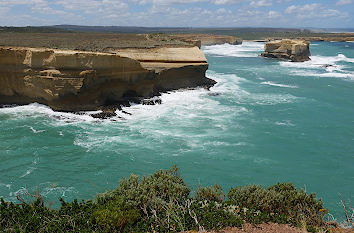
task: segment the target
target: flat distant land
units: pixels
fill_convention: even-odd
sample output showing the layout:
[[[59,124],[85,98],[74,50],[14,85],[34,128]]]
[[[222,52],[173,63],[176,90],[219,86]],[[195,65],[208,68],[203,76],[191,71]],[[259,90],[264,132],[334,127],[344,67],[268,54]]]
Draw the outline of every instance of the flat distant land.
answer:
[[[168,47],[169,46],[191,46],[179,36],[182,34],[188,34],[189,39],[191,34],[201,34],[228,35],[247,40],[260,40],[288,38],[303,38],[309,40],[342,41],[354,41],[354,33],[339,33],[317,32],[320,30],[281,28],[158,28],[136,27],[125,27],[113,26],[109,27],[97,26],[88,26],[61,25],[57,26],[37,27],[0,27],[0,46],[33,47],[39,47],[89,51],[103,51],[114,48],[148,48],[160,46]],[[178,37],[170,36],[177,33]]]

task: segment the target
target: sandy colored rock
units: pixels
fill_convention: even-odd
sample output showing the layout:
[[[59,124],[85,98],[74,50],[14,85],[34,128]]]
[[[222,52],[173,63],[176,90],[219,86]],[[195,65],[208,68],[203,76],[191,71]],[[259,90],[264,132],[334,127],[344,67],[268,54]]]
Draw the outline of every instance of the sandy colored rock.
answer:
[[[169,48],[151,51],[147,49],[141,50],[121,50],[108,53],[65,50],[12,47],[0,47],[0,104],[25,104],[36,102],[48,105],[56,110],[69,111],[94,110],[101,106],[123,102],[136,97],[146,98],[151,97],[162,91],[201,86],[212,86],[215,82],[205,77],[205,73],[208,67],[204,54],[196,47],[190,47],[170,49]]]
[[[205,46],[209,45],[224,44],[226,43],[234,45],[242,44],[242,39],[227,35],[223,35],[203,34],[180,34],[178,35],[173,35],[173,37],[178,39],[179,40],[185,41],[191,43],[198,43],[195,41],[200,41],[200,45]]]
[[[282,39],[284,40],[280,40],[270,41],[265,43],[265,52],[260,56],[271,58],[283,59],[290,60],[294,62],[302,62],[310,60],[310,43],[304,40],[296,40]]]

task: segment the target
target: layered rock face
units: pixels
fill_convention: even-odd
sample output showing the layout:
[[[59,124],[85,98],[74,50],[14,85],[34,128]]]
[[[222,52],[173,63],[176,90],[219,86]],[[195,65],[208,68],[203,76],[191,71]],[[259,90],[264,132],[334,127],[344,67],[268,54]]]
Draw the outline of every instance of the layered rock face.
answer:
[[[227,44],[237,45],[242,44],[242,39],[227,35],[223,35],[203,34],[182,34],[178,35],[174,35],[172,36],[180,40],[185,41],[189,43],[199,43],[196,41],[199,41],[200,46],[204,46],[222,44],[229,43]],[[197,45],[199,44],[194,44]]]
[[[45,104],[56,110],[67,111],[97,110],[100,106],[120,103],[136,97],[146,98],[154,96],[160,92],[182,88],[202,86],[211,86],[216,83],[204,76],[208,66],[205,56],[197,47],[183,48],[123,49],[106,53],[74,51],[64,50],[11,47],[0,47],[0,104],[26,104],[34,102]]]
[[[284,39],[282,40],[278,40],[267,42],[265,44],[265,51],[261,56],[270,58],[274,58],[290,60],[294,62],[302,62],[310,60],[310,43],[304,40],[294,40]]]

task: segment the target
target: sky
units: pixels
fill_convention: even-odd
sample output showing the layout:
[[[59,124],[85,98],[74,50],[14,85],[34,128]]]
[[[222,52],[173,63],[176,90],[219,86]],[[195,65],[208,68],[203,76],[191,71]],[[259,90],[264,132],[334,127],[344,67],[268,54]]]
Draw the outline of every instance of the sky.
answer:
[[[0,0],[0,26],[39,26],[64,24],[106,26],[135,26],[158,27],[289,27],[303,28],[307,27],[322,28],[354,28],[354,0]]]

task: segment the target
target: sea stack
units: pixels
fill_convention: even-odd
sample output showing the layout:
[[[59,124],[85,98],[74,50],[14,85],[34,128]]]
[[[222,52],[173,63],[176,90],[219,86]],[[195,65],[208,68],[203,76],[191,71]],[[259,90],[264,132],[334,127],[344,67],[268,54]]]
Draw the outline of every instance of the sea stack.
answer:
[[[265,43],[265,52],[261,54],[261,56],[271,58],[284,59],[289,60],[293,62],[302,62],[310,60],[310,42],[303,40],[296,40],[285,39],[281,40],[277,40],[268,42]]]

